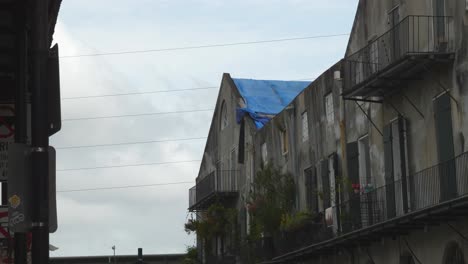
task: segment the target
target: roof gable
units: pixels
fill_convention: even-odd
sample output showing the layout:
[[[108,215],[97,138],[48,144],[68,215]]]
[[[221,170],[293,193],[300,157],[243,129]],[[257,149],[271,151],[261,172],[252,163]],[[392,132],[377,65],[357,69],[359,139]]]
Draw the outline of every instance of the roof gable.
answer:
[[[248,113],[254,120],[258,129],[262,127],[265,123],[269,121],[271,117],[279,113],[292,102],[294,98],[302,92],[311,82],[299,81],[287,81],[265,80],[241,79],[236,79],[232,79],[244,101],[245,101],[246,107],[241,109],[244,114]]]

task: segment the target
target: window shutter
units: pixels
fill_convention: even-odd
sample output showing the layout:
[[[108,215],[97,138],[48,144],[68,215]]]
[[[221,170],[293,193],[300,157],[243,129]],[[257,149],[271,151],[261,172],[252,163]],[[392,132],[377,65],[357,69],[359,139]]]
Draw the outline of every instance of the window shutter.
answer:
[[[245,122],[243,118],[240,124],[240,130],[239,141],[239,145],[238,150],[239,148],[238,157],[238,163],[240,164],[244,164],[245,154]]]
[[[312,167],[305,170],[305,181],[306,187],[307,205],[310,211],[314,213],[318,213],[319,208],[318,207],[317,184],[317,180],[315,167]]]
[[[347,156],[348,172],[348,176],[352,184],[359,184],[359,161],[358,142],[352,142],[347,144]],[[347,224],[344,220],[342,225],[352,224],[351,228],[354,230],[361,227],[361,215],[360,202],[360,198],[359,194],[350,193],[350,206],[349,210],[350,210],[349,214],[351,218],[347,220]]]
[[[338,161],[337,154],[335,153],[333,153],[330,157],[329,159],[332,159],[333,170],[335,175],[333,175],[334,179],[333,181],[334,183],[332,187],[333,187],[334,195],[334,201],[332,201],[336,204],[339,204],[339,191],[338,184],[336,180],[336,175],[338,175]]]
[[[352,184],[360,183],[359,182],[359,161],[358,157],[359,157],[358,147],[358,143],[356,142],[352,142],[347,144],[347,152],[348,176]]]
[[[401,181],[402,192],[403,212],[407,213],[409,209],[408,194],[409,194],[408,189],[409,186],[407,173],[406,154],[407,156],[406,149],[406,141],[405,143],[406,135],[406,120],[401,116],[399,116],[398,121],[399,140],[400,158],[399,156],[400,161]]]
[[[392,128],[391,124],[384,126],[384,151],[385,173],[385,178],[387,210],[387,218],[393,218],[396,214],[395,193],[394,178],[394,171],[392,141]]]
[[[441,164],[439,167],[440,186],[441,196],[441,201],[445,201],[453,198],[457,196],[456,177],[454,157],[453,129],[452,125],[451,104],[451,99],[448,94],[444,94],[435,100],[435,112],[436,134],[439,161]]]
[[[331,196],[331,192],[329,174],[328,160],[322,160],[320,164],[321,168],[322,185],[323,197],[323,203],[324,209],[328,208],[332,205],[330,200]]]

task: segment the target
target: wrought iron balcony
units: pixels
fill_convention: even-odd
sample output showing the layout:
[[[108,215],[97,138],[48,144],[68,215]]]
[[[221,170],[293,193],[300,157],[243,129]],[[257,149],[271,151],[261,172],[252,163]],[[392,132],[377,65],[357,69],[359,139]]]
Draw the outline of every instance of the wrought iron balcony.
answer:
[[[344,59],[344,87],[343,94],[346,98],[357,97],[382,96],[390,92],[392,88],[400,85],[402,81],[416,79],[420,73],[428,69],[430,64],[452,61],[454,57],[454,45],[453,22],[452,17],[438,16],[408,16],[391,29],[357,52]]]
[[[404,179],[397,179],[393,183],[377,188],[371,186],[355,187],[348,200],[321,213],[326,217],[320,226],[315,226],[315,234],[309,234],[313,241],[306,243],[288,243],[294,248],[288,248],[289,253],[285,253],[279,250],[273,263],[285,263],[303,255],[314,254],[321,250],[326,251],[341,245],[350,241],[371,240],[376,237],[391,235],[406,234],[413,229],[423,229],[428,224],[438,224],[468,215],[468,152],[457,157],[411,175]],[[329,232],[324,232],[327,228]]]
[[[213,172],[198,181],[196,185],[189,190],[189,211],[203,210],[210,206],[213,202],[223,202],[237,196],[238,192],[238,171],[232,170],[222,170]]]

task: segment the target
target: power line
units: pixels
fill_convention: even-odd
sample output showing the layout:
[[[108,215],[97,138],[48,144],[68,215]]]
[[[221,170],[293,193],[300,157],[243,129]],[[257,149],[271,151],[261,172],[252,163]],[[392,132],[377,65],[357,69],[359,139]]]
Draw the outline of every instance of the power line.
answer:
[[[139,188],[148,187],[163,186],[176,185],[189,184],[193,184],[193,182],[173,182],[171,183],[159,183],[155,184],[135,185],[129,185],[123,186],[107,187],[89,188],[81,189],[61,190],[57,191],[57,193],[61,193],[80,192],[96,191],[103,190],[109,190],[122,189]]]
[[[152,166],[159,165],[172,164],[191,163],[195,162],[199,162],[202,160],[189,160],[185,161],[177,161],[165,162],[145,163],[136,164],[118,165],[101,166],[91,167],[72,168],[62,169],[57,169],[57,171],[73,171],[88,170],[105,169],[116,168],[133,167]]]
[[[83,96],[69,97],[65,97],[61,99],[63,101],[68,100],[87,99],[91,98],[112,97],[126,96],[137,95],[153,94],[158,93],[167,93],[176,92],[187,91],[202,90],[213,89],[217,89],[220,87],[216,86],[210,86],[208,87],[199,87],[183,89],[163,90],[148,91],[142,92],[137,92],[121,93],[111,94],[95,95]],[[312,81],[316,79],[315,77],[311,78],[307,78],[295,79],[291,81]]]
[[[330,38],[343,36],[347,36],[350,34],[334,34],[332,35],[320,35],[304,37],[289,38],[275,39],[254,41],[230,43],[212,44],[196,46],[177,47],[171,48],[152,49],[140,50],[125,51],[117,52],[107,52],[88,54],[72,55],[62,56],[59,58],[67,58],[90,57],[104,56],[129,54],[148,53],[161,52],[172,51],[187,50],[209,48],[234,46],[243,45],[262,44],[267,43],[282,42],[303,40],[312,39],[326,38]]]
[[[142,141],[131,142],[115,143],[102,144],[90,145],[70,146],[59,147],[55,147],[55,149],[70,149],[91,148],[100,147],[119,146],[128,145],[149,144],[154,143],[171,142],[188,141],[205,139],[208,137],[200,137],[196,138],[191,138],[171,139],[160,140]]]
[[[212,89],[216,89],[220,87],[212,86],[210,87],[204,87],[192,88],[184,89],[164,90],[159,90],[142,92],[138,92],[111,94],[95,95],[85,96],[69,97],[65,97],[60,100],[68,100],[85,99],[90,98],[111,97],[123,96],[138,95],[150,94],[161,93],[167,93],[184,91],[203,90]]]
[[[108,119],[119,118],[129,117],[150,116],[158,115],[175,114],[190,113],[201,112],[205,112],[214,111],[214,109],[202,109],[198,110],[185,110],[181,111],[161,112],[150,113],[134,114],[121,115],[107,116],[95,117],[91,117],[73,118],[63,119],[62,122],[76,121],[87,120]]]

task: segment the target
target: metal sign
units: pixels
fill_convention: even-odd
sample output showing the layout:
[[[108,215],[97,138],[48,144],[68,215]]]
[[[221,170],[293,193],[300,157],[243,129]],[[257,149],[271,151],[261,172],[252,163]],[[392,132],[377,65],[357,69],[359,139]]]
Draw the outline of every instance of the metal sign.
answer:
[[[31,172],[31,148],[25,144],[14,143],[9,145],[9,150],[8,154],[9,158],[9,168],[8,172],[9,176],[8,183],[8,193],[9,215],[9,226],[11,231],[16,232],[28,232],[31,228],[32,223],[31,218]]]
[[[0,105],[0,181],[6,181],[8,172],[8,153],[9,145],[14,142],[14,109],[13,105],[9,104]]]
[[[50,145],[48,150],[49,156],[49,233],[55,233],[58,228],[57,218],[57,214],[56,191],[56,150],[51,146]]]
[[[30,232],[32,225],[31,215],[32,213],[32,202],[31,191],[32,185],[31,181],[32,177],[31,166],[31,147],[25,144],[13,143],[9,149],[9,164],[11,165],[9,170],[8,191],[9,217],[8,222],[10,230],[14,232]],[[56,185],[56,150],[52,147],[48,147],[49,159],[49,232],[54,233],[57,229]]]

